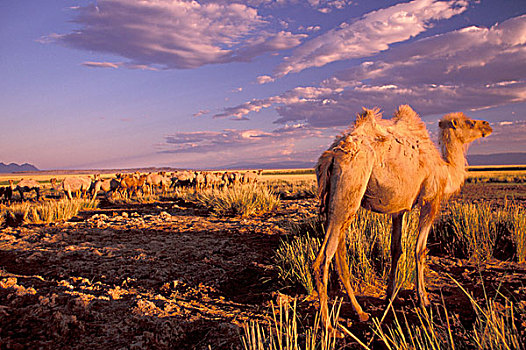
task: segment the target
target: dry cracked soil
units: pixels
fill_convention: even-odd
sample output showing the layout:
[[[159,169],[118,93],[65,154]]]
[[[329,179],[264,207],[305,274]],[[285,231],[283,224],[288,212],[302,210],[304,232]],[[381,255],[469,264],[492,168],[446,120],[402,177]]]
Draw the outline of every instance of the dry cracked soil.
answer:
[[[279,281],[272,259],[282,237],[287,234],[291,222],[299,222],[317,213],[314,198],[283,200],[281,208],[273,213],[246,218],[213,216],[208,210],[180,200],[167,200],[152,204],[116,205],[103,202],[97,210],[84,212],[70,221],[44,225],[25,225],[16,228],[8,227],[0,230],[0,349],[242,349],[241,335],[243,323],[250,321],[268,322],[271,316],[271,304],[278,304],[288,298],[298,297],[298,310],[306,319],[311,318],[316,309],[316,299],[302,294],[301,288],[285,287]],[[488,262],[482,269],[449,257],[430,256],[427,276],[431,298],[435,301],[443,299],[465,325],[474,321],[470,302],[446,275],[451,274],[468,290],[481,297],[484,291],[495,294],[496,288],[519,302],[526,303],[526,265],[499,261]],[[363,339],[370,339],[372,333],[368,325],[358,324],[349,305],[345,300],[341,313],[348,326]],[[374,316],[381,317],[384,305],[381,293],[361,293],[359,299]],[[402,291],[395,307],[406,310],[414,300],[414,291]],[[465,188],[460,198],[467,200],[479,199],[482,190],[474,184]],[[503,200],[500,189],[484,193],[496,201]],[[341,348],[357,348],[353,339],[341,339]],[[514,188],[522,204],[526,203],[524,187]],[[332,298],[343,295],[338,288],[332,288]]]

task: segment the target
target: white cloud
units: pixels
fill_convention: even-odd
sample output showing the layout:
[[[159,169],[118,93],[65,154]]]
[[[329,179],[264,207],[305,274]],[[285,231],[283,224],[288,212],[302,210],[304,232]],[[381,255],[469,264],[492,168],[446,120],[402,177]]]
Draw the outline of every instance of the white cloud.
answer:
[[[447,19],[462,12],[467,9],[467,1],[463,0],[447,1],[425,0],[414,0],[407,3],[400,3],[393,6],[368,13],[359,20],[351,23],[342,23],[340,26],[302,44],[293,51],[292,55],[276,68],[275,75],[281,77],[290,73],[298,72],[311,67],[319,67],[335,61],[357,58],[366,57],[388,49],[390,44],[405,41],[423,32],[431,26],[432,21]]]
[[[362,106],[370,107],[379,106],[389,114],[400,104],[411,104],[421,115],[446,113],[451,111],[484,109],[512,103],[526,101],[526,15],[507,20],[490,28],[471,27],[401,45],[378,56],[376,62],[365,62],[359,66],[339,73],[315,87],[296,88],[277,96],[251,101],[238,106],[227,108],[215,117],[226,117],[245,118],[248,113],[274,106],[280,116],[276,123],[287,123],[304,120],[313,126],[338,126],[347,125]]]
[[[196,1],[168,0],[149,0],[139,1],[117,0],[100,0],[95,4],[78,7],[75,22],[81,27],[68,34],[52,34],[39,41],[44,42],[54,40],[69,46],[91,51],[115,54],[130,60],[129,64],[163,68],[194,68],[209,64],[243,61],[248,61],[261,54],[287,49],[297,46],[305,35],[296,35],[286,31],[273,32],[268,22],[258,14],[258,10],[241,3],[220,3],[210,2],[201,4]]]
[[[269,132],[257,129],[236,130],[232,129],[226,129],[222,131],[212,131],[180,132],[165,136],[165,142],[161,147],[160,153],[216,153],[233,150],[237,150],[241,149],[245,152],[262,147],[266,147],[271,145],[274,153],[280,153],[276,149],[282,150],[284,147],[276,147],[276,145],[293,145],[295,140],[318,138],[323,136],[320,131],[301,125],[286,126]]]
[[[260,84],[264,84],[269,83],[274,81],[274,77],[273,79],[272,77],[267,75],[262,75],[264,76],[258,76],[257,79],[257,83]]]
[[[199,117],[203,115],[205,115],[211,112],[208,110],[201,110],[193,114],[194,117]]]
[[[82,65],[85,66],[93,68],[111,68],[116,69],[120,67],[121,65],[121,63],[104,62],[99,62],[85,61],[87,62],[83,62]]]

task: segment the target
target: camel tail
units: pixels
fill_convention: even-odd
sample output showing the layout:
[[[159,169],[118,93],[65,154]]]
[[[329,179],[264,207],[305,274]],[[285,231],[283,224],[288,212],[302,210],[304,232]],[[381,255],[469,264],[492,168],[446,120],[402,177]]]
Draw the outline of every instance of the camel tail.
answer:
[[[333,167],[333,157],[332,152],[326,150],[319,159],[315,169],[318,183],[318,198],[320,202],[320,216],[326,219],[330,197],[330,183],[331,175]]]

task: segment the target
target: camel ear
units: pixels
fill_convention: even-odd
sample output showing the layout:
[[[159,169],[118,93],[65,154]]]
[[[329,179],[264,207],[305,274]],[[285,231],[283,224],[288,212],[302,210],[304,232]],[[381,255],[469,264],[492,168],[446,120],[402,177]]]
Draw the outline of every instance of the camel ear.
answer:
[[[450,120],[443,120],[439,121],[439,126],[441,129],[452,128],[452,129],[456,129],[457,125],[457,121],[453,119],[454,120],[448,121]]]

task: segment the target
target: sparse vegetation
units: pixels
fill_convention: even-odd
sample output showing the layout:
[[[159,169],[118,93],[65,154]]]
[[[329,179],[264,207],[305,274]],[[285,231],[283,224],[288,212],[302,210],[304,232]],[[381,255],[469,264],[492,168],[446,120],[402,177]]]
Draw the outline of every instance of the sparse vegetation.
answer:
[[[276,193],[282,198],[312,198],[316,196],[317,190],[317,185],[315,179],[309,180],[304,179],[298,180],[292,180],[283,179],[279,180],[268,181],[268,186]]]
[[[390,268],[390,249],[391,221],[388,215],[374,214],[361,208],[352,221],[347,234],[347,247],[352,280],[363,287],[367,285],[376,288],[384,288]],[[303,223],[291,226],[292,238],[285,238],[277,251],[275,259],[281,277],[288,282],[302,285],[309,294],[313,291],[313,278],[311,268],[324,235],[323,227],[317,218],[311,218]],[[412,253],[414,249],[418,212],[414,211],[406,214],[402,244],[404,252],[399,261],[399,268],[398,283],[407,286],[413,282],[414,258]]]
[[[202,191],[190,192],[187,198],[193,199],[205,206],[211,208],[215,215],[240,216],[245,216],[270,212],[277,208],[280,204],[280,200],[272,190],[266,186],[248,185],[236,185],[236,186],[219,189],[206,189]]]
[[[315,316],[313,324],[311,326],[301,323],[300,316],[297,312],[297,300],[295,299],[292,305],[288,302],[280,303],[277,309],[273,304],[271,312],[272,319],[267,325],[257,322],[253,322],[245,323],[243,327],[244,333],[242,337],[242,342],[245,350],[327,350],[336,349],[337,342],[334,336],[335,331],[332,332],[322,325],[320,321],[321,319],[319,312]],[[334,321],[338,319],[341,303],[335,303],[330,313],[330,318]]]
[[[222,189],[198,189],[189,186],[169,189],[167,193],[139,194],[127,199],[117,197],[106,202],[102,193],[97,199],[105,202],[99,214],[79,222],[45,226],[33,225],[67,220],[85,208],[92,208],[98,203],[80,199],[16,203],[0,206],[0,225],[5,226],[7,221],[31,224],[21,228],[5,229],[2,256],[4,265],[0,273],[0,309],[6,310],[2,335],[10,345],[23,342],[37,348],[45,341],[57,347],[69,341],[55,336],[56,329],[86,346],[95,339],[126,346],[131,333],[137,346],[188,348],[224,348],[225,344],[250,350],[374,348],[399,349],[522,349],[525,345],[526,301],[523,282],[524,268],[518,262],[526,262],[526,215],[522,190],[516,186],[472,183],[475,189],[490,189],[497,202],[481,199],[464,203],[450,202],[434,225],[429,244],[433,286],[430,291],[434,304],[429,313],[410,306],[416,299],[412,286],[414,279],[414,239],[417,211],[406,214],[398,280],[401,290],[387,317],[382,318],[383,294],[390,266],[391,219],[361,209],[347,233],[349,265],[358,296],[373,295],[364,302],[371,309],[372,323],[358,323],[347,299],[334,302],[330,323],[335,326],[340,305],[348,329],[340,328],[345,322],[340,319],[338,329],[346,337],[342,340],[329,337],[321,322],[313,292],[315,288],[311,268],[324,235],[323,225],[315,216],[316,185],[312,175],[287,175],[280,179],[264,175],[256,186],[239,186]],[[57,271],[65,276],[56,285],[35,283],[35,278],[56,272],[48,266],[59,266]],[[112,323],[115,303],[105,302],[108,295],[135,312],[121,314],[123,320]],[[104,320],[114,332],[109,336],[95,330],[87,335],[94,318]],[[23,330],[33,324],[51,325],[50,329],[41,327],[31,335],[24,336]],[[502,199],[510,187],[518,197],[517,201]],[[211,216],[200,209],[195,215],[195,202],[210,209]],[[274,210],[278,205],[282,207],[277,213],[261,216],[255,214]],[[196,284],[174,280],[172,276],[184,276]],[[82,301],[62,292],[65,286]],[[476,281],[477,265],[481,267],[481,281]],[[451,273],[459,282],[444,276],[443,271]],[[289,231],[281,240],[273,234]],[[100,298],[102,309],[92,307]],[[273,260],[262,259],[261,250],[266,258],[275,253]],[[263,226],[273,237],[264,237]],[[342,293],[331,295],[332,300],[339,299]],[[195,346],[195,337],[200,337],[199,346]],[[506,281],[507,274],[516,274]]]
[[[77,215],[79,211],[83,210],[96,208],[99,202],[86,199],[75,199],[71,200],[63,199],[58,201],[29,202],[17,203],[10,206],[0,205],[0,215],[4,223],[16,226],[25,223],[38,224],[55,222],[64,220],[68,220]]]
[[[447,210],[435,224],[431,239],[441,247],[441,252],[460,258],[466,258],[476,263],[482,262],[494,257],[505,259],[512,259],[518,262],[524,262],[526,258],[526,212],[521,206],[508,202],[504,208],[493,208],[490,204],[483,202],[478,204],[464,203],[452,203]]]
[[[412,310],[413,316],[412,321],[407,320],[406,313],[399,317],[393,308],[394,321],[390,324],[384,326],[378,318],[373,318],[373,329],[375,334],[383,343],[387,349],[463,349],[467,348],[486,349],[500,349],[504,350],[519,349],[524,349],[524,342],[514,320],[516,314],[526,314],[524,310],[505,297],[499,302],[486,295],[483,302],[479,302],[455,280],[450,277],[458,287],[467,297],[471,303],[476,319],[471,329],[463,326],[457,317],[448,311],[448,307],[443,300],[436,313],[416,308]],[[453,337],[460,332],[465,337]]]

